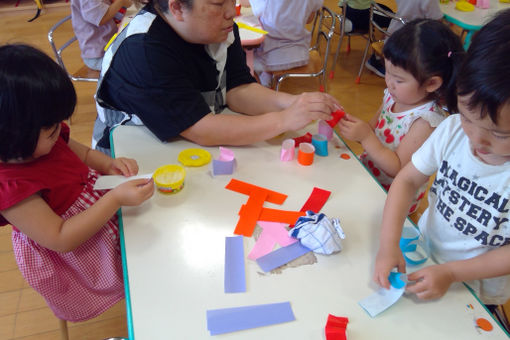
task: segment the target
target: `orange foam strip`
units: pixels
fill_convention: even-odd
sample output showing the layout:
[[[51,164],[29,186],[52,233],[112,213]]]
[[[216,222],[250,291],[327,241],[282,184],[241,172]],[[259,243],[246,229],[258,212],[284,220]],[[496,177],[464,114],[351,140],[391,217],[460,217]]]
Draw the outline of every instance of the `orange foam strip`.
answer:
[[[263,208],[259,217],[259,220],[264,221],[277,222],[291,224],[295,224],[299,217],[307,215],[305,212],[297,211],[289,211],[267,208]]]
[[[263,191],[267,193],[266,201],[277,204],[283,204],[287,197],[287,195],[277,192],[261,187],[257,186],[235,179],[231,179],[231,181],[227,184],[225,188],[234,191],[247,195],[251,195],[257,191]]]
[[[256,191],[251,194],[250,195],[246,204],[242,206],[241,210],[239,212],[240,217],[233,234],[246,236],[251,237],[255,228],[256,224],[262,211],[264,202],[267,198],[268,193],[262,190],[263,191]]]

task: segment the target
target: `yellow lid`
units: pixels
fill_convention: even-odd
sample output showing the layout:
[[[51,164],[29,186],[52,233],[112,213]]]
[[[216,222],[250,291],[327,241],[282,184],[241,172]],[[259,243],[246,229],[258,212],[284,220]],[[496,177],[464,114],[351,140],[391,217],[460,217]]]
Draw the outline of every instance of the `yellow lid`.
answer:
[[[178,156],[178,161],[186,166],[193,167],[197,167],[202,166],[208,164],[211,160],[211,154],[206,150],[198,148],[189,148],[191,149],[186,149],[180,152]]]
[[[459,1],[458,3],[457,1],[455,8],[461,11],[466,11],[464,12],[473,11],[475,7],[473,4],[472,4],[466,1]]]

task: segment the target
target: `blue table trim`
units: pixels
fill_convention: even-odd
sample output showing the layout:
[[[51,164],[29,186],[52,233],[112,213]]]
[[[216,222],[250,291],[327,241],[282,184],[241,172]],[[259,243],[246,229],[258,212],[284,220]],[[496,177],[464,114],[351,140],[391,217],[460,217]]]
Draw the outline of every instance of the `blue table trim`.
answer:
[[[123,229],[123,222],[121,208],[117,212],[119,224],[120,245],[121,251],[122,266],[123,272],[123,279],[125,294],[126,313],[128,332],[128,339],[135,340],[133,323],[131,302],[130,295],[130,289],[128,275],[127,261],[125,247],[125,241]],[[115,152],[112,134],[115,128],[115,127],[111,129],[109,137],[111,150],[111,154],[112,158],[115,158]]]

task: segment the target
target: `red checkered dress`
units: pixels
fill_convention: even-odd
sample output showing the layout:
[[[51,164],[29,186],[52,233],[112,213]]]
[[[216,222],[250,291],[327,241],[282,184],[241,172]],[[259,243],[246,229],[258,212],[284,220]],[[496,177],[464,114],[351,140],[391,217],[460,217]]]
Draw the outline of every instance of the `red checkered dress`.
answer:
[[[55,315],[61,319],[72,321],[81,321],[96,317],[124,297],[119,240],[118,219],[116,214],[90,239],[71,252],[61,253],[50,250],[39,245],[14,228],[12,239],[15,256],[19,268],[28,283],[43,296]],[[90,170],[87,184],[77,199],[61,217],[66,220],[87,209],[97,201],[107,191],[94,191],[93,186],[98,176],[96,171]]]

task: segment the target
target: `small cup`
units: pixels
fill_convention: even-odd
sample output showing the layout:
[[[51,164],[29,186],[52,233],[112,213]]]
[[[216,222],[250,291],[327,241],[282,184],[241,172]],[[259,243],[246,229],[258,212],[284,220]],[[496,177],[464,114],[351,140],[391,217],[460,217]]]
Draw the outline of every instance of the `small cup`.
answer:
[[[312,164],[314,158],[315,148],[312,144],[308,143],[301,143],[299,146],[298,157],[298,161],[301,165],[308,166]]]
[[[156,169],[153,175],[153,178],[157,188],[161,192],[167,194],[175,193],[181,190],[184,185],[184,181],[186,174],[185,170],[182,166],[178,165],[170,164],[172,165],[165,165]]]

